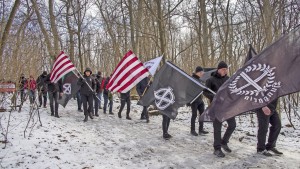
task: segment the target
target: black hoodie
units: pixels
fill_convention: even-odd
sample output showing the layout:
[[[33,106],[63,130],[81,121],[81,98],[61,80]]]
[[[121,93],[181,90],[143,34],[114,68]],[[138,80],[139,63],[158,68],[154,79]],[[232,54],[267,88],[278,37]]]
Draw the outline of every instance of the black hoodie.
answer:
[[[206,81],[206,86],[216,93],[223,84],[224,83],[230,78],[226,75],[222,77],[217,71],[212,73],[210,78]],[[207,90],[204,90],[204,94],[210,101],[211,103],[213,99],[214,98],[214,94],[213,94]]]

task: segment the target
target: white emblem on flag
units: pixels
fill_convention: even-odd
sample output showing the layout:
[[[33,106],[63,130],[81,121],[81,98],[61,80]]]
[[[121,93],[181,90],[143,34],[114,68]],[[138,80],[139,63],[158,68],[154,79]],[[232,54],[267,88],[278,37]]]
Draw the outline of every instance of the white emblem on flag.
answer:
[[[230,83],[229,88],[232,94],[241,95],[245,95],[244,99],[250,101],[257,103],[261,103],[268,102],[270,99],[274,94],[281,86],[281,82],[275,82],[275,72],[272,71],[277,67],[275,67],[271,68],[270,65],[262,64],[254,64],[252,65],[247,67],[244,72],[243,72],[239,75]],[[259,75],[258,77],[254,79],[249,76],[252,72]],[[237,86],[237,83],[242,81],[246,82],[245,84],[241,86]],[[245,90],[248,88],[252,88],[254,90]]]
[[[71,93],[71,84],[69,83],[65,83],[63,86],[63,93],[70,95]]]
[[[175,96],[173,92],[172,93],[173,89],[170,87],[166,87],[168,88],[161,88],[155,91],[154,90],[155,103],[158,109],[163,110],[170,106],[171,105],[175,102]]]

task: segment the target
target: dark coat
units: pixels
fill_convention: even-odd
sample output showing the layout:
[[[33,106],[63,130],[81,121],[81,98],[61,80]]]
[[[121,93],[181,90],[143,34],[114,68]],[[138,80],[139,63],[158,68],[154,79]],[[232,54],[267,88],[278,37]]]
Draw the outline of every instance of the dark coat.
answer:
[[[47,75],[45,75],[41,74],[37,79],[36,81],[38,90],[39,91],[47,92],[47,86],[48,86],[45,82],[45,81],[47,77]]]
[[[129,91],[125,93],[121,93],[121,99],[125,99],[130,98],[130,89]]]
[[[110,79],[111,78],[107,77],[104,82],[103,89],[103,91],[104,89],[103,94],[108,95],[109,93],[109,92],[106,88],[107,85]]]
[[[145,78],[139,82],[136,86],[136,90],[139,96],[141,97],[143,94],[146,88],[148,87],[150,79],[147,77]]]
[[[63,92],[62,79],[58,80],[58,82],[56,83],[52,83],[50,79],[51,74],[48,74],[45,79],[44,83],[48,85],[47,88],[49,93],[50,92],[57,92],[61,93]]]
[[[197,97],[193,103],[191,104],[196,105],[204,104],[202,98],[201,94],[199,97],[198,95],[198,99]],[[202,84],[202,80],[201,82],[200,77],[195,74],[193,74],[192,77],[200,83]]]
[[[217,71],[212,73],[210,78],[206,81],[206,86],[216,93],[223,84],[224,83],[230,78],[227,75],[222,77]],[[213,99],[214,98],[214,94],[213,94],[207,90],[204,90],[204,94],[210,101],[211,103]]]
[[[102,91],[101,87],[102,77],[101,76],[97,76],[97,78],[95,78],[95,83],[96,87],[95,85],[96,89],[96,93],[101,93]]]
[[[27,83],[27,79],[24,77],[20,77],[19,84],[20,84],[19,87],[21,91],[25,91],[24,90],[26,86],[25,84]]]
[[[80,86],[81,86],[80,90],[80,94],[85,95],[90,95],[94,93],[95,89],[95,80],[91,77],[93,76],[88,76],[84,75],[83,78],[79,78],[78,82],[76,83]],[[88,87],[90,86],[92,89],[92,90]],[[89,84],[89,86],[86,84],[87,83]],[[85,82],[86,80],[86,83]]]
[[[274,113],[276,110],[277,105],[278,101],[278,98],[276,99],[267,105],[267,106],[271,111],[271,113]],[[260,109],[256,109],[256,113],[257,112],[263,113],[262,108],[258,108]]]

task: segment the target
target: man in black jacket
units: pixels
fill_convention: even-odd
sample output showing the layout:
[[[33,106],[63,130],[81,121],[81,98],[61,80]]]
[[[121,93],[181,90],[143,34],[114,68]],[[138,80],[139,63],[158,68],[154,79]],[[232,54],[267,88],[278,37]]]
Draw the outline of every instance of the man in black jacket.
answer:
[[[256,111],[258,122],[258,131],[257,136],[258,140],[257,147],[257,153],[261,154],[265,156],[272,156],[271,152],[275,154],[275,155],[279,155],[284,154],[275,148],[276,146],[276,142],[281,129],[281,122],[277,111],[276,110],[278,99],[276,99],[268,105]],[[268,140],[267,144],[265,144],[266,142],[266,136],[268,131],[269,123],[272,125],[270,128]]]
[[[98,118],[99,114],[98,116],[99,106],[101,105],[98,105],[102,103],[100,102],[101,94],[101,82],[102,78],[101,75],[101,71],[100,74],[100,78],[99,75],[99,71],[94,80],[95,82],[95,94],[93,95],[94,103],[95,116],[97,116]]]
[[[195,99],[193,103],[191,105],[192,112],[191,123],[191,131],[190,131],[192,135],[197,136],[198,136],[197,132],[195,130],[195,122],[198,114],[197,113],[198,110],[200,115],[204,112],[204,103],[201,96],[199,96],[199,97]],[[197,66],[194,73],[193,73],[192,77],[201,83],[200,79],[203,75],[203,68],[201,66]],[[207,134],[208,132],[203,130],[203,122],[200,122],[199,120],[199,135],[203,134]]]
[[[63,93],[62,80],[61,78],[57,83],[52,83],[50,79],[51,74],[48,74],[46,78],[45,83],[49,86],[47,87],[48,91],[49,98],[50,104],[51,116],[55,116],[55,117],[59,118],[58,111],[58,101],[57,103],[58,97],[61,97]]]
[[[145,78],[138,83],[136,87],[136,90],[140,98],[142,97],[145,91],[149,86],[149,83],[150,79],[151,78],[147,77]],[[141,120],[146,119],[146,122],[149,123],[149,117],[147,109],[147,106],[143,106],[143,109],[141,115],[141,119],[143,119]]]
[[[21,102],[25,101],[24,100],[24,96],[25,86],[27,85],[25,85],[27,82],[27,78],[26,80],[25,76],[23,72],[20,77],[19,84],[20,92]]]
[[[103,113],[106,114],[107,106],[109,100],[109,114],[113,115],[114,113],[112,112],[113,102],[113,98],[112,94],[108,89],[107,91],[106,87],[109,81],[111,76],[109,77],[108,77],[104,80],[103,89],[103,96],[104,100]]]
[[[81,86],[80,91],[84,112],[85,118],[84,117],[84,121],[85,123],[88,119],[88,115],[92,120],[93,118],[92,114],[93,110],[93,98],[95,86],[95,83],[92,77],[91,76],[92,72],[90,68],[86,68],[84,72],[84,76],[78,80],[78,85]]]
[[[227,120],[228,126],[222,140],[221,135],[222,122],[216,119],[213,121],[214,133],[214,154],[218,157],[225,157],[225,154],[222,152],[221,147],[227,152],[231,152],[231,150],[227,145],[231,136],[234,131],[236,127],[236,124],[235,117],[232,118]],[[221,61],[218,65],[217,71],[212,73],[212,75],[206,82],[206,86],[212,90],[212,91],[217,92],[224,82],[230,78],[227,75],[228,68],[227,64],[223,61]],[[212,102],[214,96],[215,95],[208,91],[209,90],[204,90],[204,95]]]
[[[44,109],[45,107],[46,109],[47,97],[47,86],[48,86],[45,82],[47,75],[47,71],[43,71],[43,72],[37,79],[36,84],[37,82],[38,95],[39,103],[39,107],[41,107],[43,102]],[[44,98],[44,103],[43,101]]]

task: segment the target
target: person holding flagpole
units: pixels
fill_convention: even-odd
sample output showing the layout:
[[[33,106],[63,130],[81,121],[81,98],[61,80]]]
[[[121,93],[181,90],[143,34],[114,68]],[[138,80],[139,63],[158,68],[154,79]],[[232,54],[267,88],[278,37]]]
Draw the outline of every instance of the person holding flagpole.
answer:
[[[282,155],[283,153],[279,151],[275,148],[276,146],[276,142],[280,132],[281,128],[281,123],[279,115],[276,109],[278,101],[278,99],[275,99],[275,100],[266,106],[261,108],[256,111],[258,121],[258,125],[257,140],[258,138],[257,147],[257,153],[266,156],[270,156],[274,155],[269,152],[271,152],[275,154],[276,155]],[[268,130],[269,124],[273,125],[270,128],[268,140],[267,145],[266,142],[266,136],[268,132]]]
[[[136,87],[136,90],[140,98],[143,96],[150,84],[150,77],[147,77],[145,78],[138,83]],[[147,106],[143,106],[143,109],[141,115],[141,120],[147,119],[146,120],[146,122],[149,123],[149,117],[148,113]]]
[[[191,103],[192,114],[191,121],[191,131],[190,131],[193,136],[198,136],[197,132],[195,130],[195,123],[197,116],[197,111],[199,111],[200,115],[204,112],[204,103],[202,99],[201,95],[192,102],[194,103]],[[192,77],[201,83],[200,78],[203,76],[204,72],[202,67],[201,66],[197,66],[194,73],[193,73]],[[200,122],[199,120],[199,135],[204,134],[208,134],[208,132],[203,129],[203,122]]]
[[[231,152],[231,150],[227,145],[231,136],[234,131],[236,127],[236,124],[235,117],[233,117],[227,120],[228,126],[224,135],[222,139],[221,134],[222,122],[220,122],[216,117],[213,122],[214,134],[214,154],[218,157],[225,157],[225,154],[222,152],[221,147],[227,152]],[[206,82],[206,86],[212,90],[212,91],[217,92],[222,85],[222,84],[226,82],[229,78],[227,75],[228,69],[228,65],[223,61],[222,61],[218,63],[217,71],[212,73],[212,75]],[[204,95],[212,102],[215,95],[206,89],[204,91]]]
[[[82,101],[84,111],[85,119],[84,117],[84,122],[87,122],[88,120],[88,115],[92,120],[93,118],[92,114],[93,110],[93,95],[95,94],[93,90],[95,89],[95,83],[92,77],[91,76],[92,72],[90,68],[86,68],[84,72],[84,76],[80,78],[79,79],[77,84],[81,86],[80,91],[80,93]]]
[[[48,85],[47,90],[48,88],[48,93],[50,104],[51,116],[55,116],[55,117],[59,118],[58,111],[58,109],[59,105],[57,101],[59,96],[60,97],[61,97],[63,93],[62,79],[60,79],[56,82],[58,83],[51,82],[51,78],[50,80],[51,74],[48,74],[46,78],[45,83]]]
[[[131,102],[130,97],[130,89],[129,91],[125,93],[121,93],[120,96],[121,94],[121,105],[118,113],[118,117],[121,118],[122,118],[121,113],[125,106],[125,104],[127,105],[126,118],[127,120],[131,120],[131,117],[129,116],[130,112],[130,106]]]

